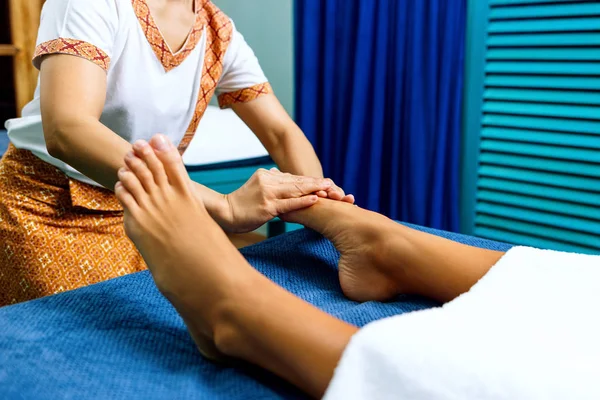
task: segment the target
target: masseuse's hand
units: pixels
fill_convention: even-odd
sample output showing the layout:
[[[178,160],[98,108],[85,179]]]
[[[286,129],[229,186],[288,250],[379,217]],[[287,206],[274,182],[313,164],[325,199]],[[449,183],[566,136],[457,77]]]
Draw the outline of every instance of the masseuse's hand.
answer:
[[[350,194],[346,195],[343,189],[336,185],[331,179],[327,179],[331,181],[331,187],[326,190],[323,190],[316,193],[319,197],[332,199],[333,200],[337,200],[347,202],[353,204],[355,203],[354,195]]]
[[[282,173],[275,169],[268,171],[260,168],[240,189],[226,196],[229,207],[229,214],[223,227],[227,231],[234,233],[248,232],[258,228],[277,216],[312,206],[318,201],[318,196],[314,194],[322,191],[327,193],[333,185],[332,181],[328,179],[305,177]]]
[[[342,189],[333,182],[334,181],[326,177],[326,180],[330,182],[331,186],[326,189],[315,192],[316,195],[323,198],[328,198],[332,200],[335,200],[347,202],[353,204],[355,203],[355,199],[353,195],[350,194],[346,195],[343,189]],[[282,173],[276,168],[272,168],[271,171],[276,172]],[[284,173],[284,175],[293,176],[288,173]]]

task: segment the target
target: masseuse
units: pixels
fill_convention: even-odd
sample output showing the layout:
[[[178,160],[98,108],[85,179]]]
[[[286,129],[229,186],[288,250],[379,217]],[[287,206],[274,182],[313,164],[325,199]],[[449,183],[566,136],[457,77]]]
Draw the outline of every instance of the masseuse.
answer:
[[[321,166],[311,145],[274,96],[254,54],[227,16],[208,0],[47,0],[43,10],[33,64],[40,69],[40,81],[33,101],[23,109],[23,117],[6,123],[11,144],[0,165],[0,306],[72,289],[144,269],[144,262],[123,231],[123,210],[112,192],[125,156],[137,139],[148,139],[157,132],[165,134],[182,152],[186,150],[213,95],[217,95],[221,107],[231,107],[257,135],[281,170],[298,176],[272,171],[259,171],[240,190],[226,196],[194,183],[193,192],[224,230],[238,232],[253,230],[276,215],[315,204],[317,195],[352,202],[353,198],[322,176]]]

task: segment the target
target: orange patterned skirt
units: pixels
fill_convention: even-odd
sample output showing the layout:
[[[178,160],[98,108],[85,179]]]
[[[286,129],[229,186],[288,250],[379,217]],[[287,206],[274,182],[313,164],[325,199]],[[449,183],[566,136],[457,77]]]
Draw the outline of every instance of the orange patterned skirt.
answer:
[[[55,167],[41,160],[28,151],[20,150],[11,145],[0,162],[0,307],[81,287],[145,269],[145,263],[132,243],[125,234],[123,224],[123,210],[112,192],[71,179]]]

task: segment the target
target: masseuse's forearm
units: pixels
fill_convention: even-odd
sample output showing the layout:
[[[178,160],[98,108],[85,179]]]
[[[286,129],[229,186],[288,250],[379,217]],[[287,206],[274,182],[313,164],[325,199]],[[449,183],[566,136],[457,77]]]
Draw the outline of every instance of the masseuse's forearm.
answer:
[[[280,139],[278,140],[277,144],[268,149],[271,156],[281,171],[303,176],[319,177],[323,177],[323,170],[320,162],[312,146],[298,127],[293,127],[287,132],[279,135]]]
[[[48,141],[48,148],[51,155],[63,161],[106,188],[113,190],[115,184],[118,179],[117,171],[125,165],[123,161],[124,157],[132,148],[131,144],[127,142],[94,118],[85,119],[81,118],[70,121],[64,121],[54,130]],[[227,202],[225,196],[199,184],[195,184],[194,188],[196,192],[203,200],[211,216],[218,222],[222,222],[227,216]]]
[[[131,145],[93,117],[81,117],[58,122],[49,127],[43,128],[52,130],[46,136],[47,145],[50,155],[63,161],[106,188],[113,190],[114,186],[118,179],[117,174],[118,169],[124,166],[124,157],[131,149]]]
[[[323,177],[323,171],[318,158],[312,146],[302,131],[291,118],[275,96],[270,94],[246,103],[233,104],[232,108],[237,114],[256,135],[264,146],[278,166],[280,170],[296,175],[315,177]]]
[[[215,329],[215,342],[220,350],[227,354],[258,365],[278,375],[315,397],[321,397],[327,388],[345,348],[358,328],[335,318],[300,299],[276,285],[263,276],[256,273],[254,280],[246,283],[247,290],[243,297],[243,301],[232,303],[221,322]]]

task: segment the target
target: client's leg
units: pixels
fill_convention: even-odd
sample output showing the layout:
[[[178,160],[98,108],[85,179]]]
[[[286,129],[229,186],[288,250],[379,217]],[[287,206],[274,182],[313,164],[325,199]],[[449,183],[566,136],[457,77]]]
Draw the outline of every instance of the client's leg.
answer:
[[[342,289],[349,298],[359,301],[376,300],[385,300],[402,293],[422,295],[443,302],[448,301],[469,290],[499,259],[504,253],[464,245],[433,235],[418,231],[399,224],[379,214],[345,203],[320,198],[318,203],[307,209],[287,214],[286,220],[302,224],[319,232],[332,241],[341,254],[339,265],[339,276]]]
[[[231,244],[224,233],[210,217],[203,205],[191,194],[189,179],[176,149],[163,140],[153,139],[157,146],[162,142],[163,147],[155,152],[143,152],[144,163],[130,154],[127,160],[128,170],[119,171],[119,182],[114,190],[125,209],[125,229],[144,257],[158,287],[182,316],[195,341],[202,347],[206,341],[214,341],[219,352],[257,364],[279,375],[314,396],[320,396],[326,388],[344,348],[357,328],[340,321],[285,291],[254,270]]]

